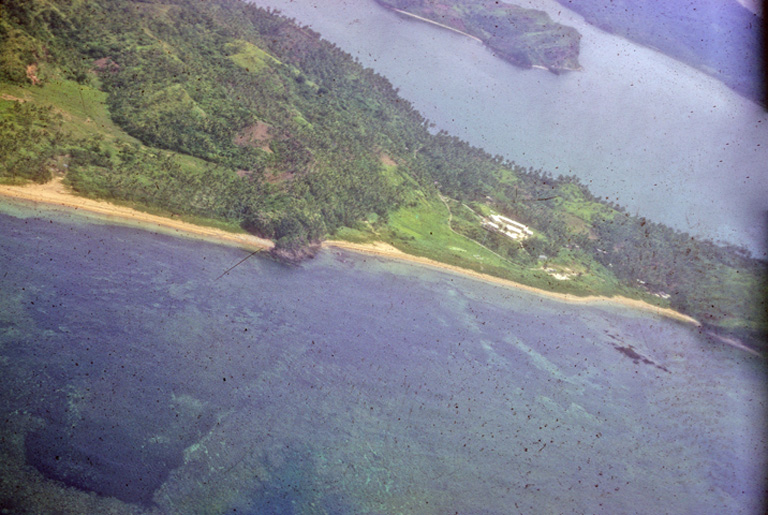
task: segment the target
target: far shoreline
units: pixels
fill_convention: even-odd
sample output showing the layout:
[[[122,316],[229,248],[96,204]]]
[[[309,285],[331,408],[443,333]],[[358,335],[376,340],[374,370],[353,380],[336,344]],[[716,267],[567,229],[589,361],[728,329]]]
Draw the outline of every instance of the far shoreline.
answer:
[[[78,210],[98,215],[107,221],[126,222],[143,229],[155,229],[175,236],[202,239],[209,242],[238,247],[253,251],[270,251],[274,246],[273,241],[246,234],[241,234],[147,213],[101,200],[96,200],[76,195],[64,185],[60,177],[43,184],[11,185],[0,185],[0,197],[32,202]],[[496,285],[538,295],[565,303],[586,305],[611,304],[631,308],[700,327],[700,323],[693,318],[668,308],[663,308],[635,299],[618,296],[579,296],[549,291],[426,258],[405,253],[387,243],[379,242],[362,244],[336,240],[329,240],[322,243],[324,249],[339,249],[427,267]]]
[[[400,14],[406,16],[414,18],[434,25],[454,32],[474,40],[484,45],[486,44],[484,41],[477,37],[465,32],[455,28],[415,14],[402,10],[394,8],[391,8],[392,11]]]
[[[612,304],[658,315],[663,317],[690,324],[696,327],[701,327],[701,323],[695,319],[669,308],[664,308],[650,304],[641,300],[620,296],[580,296],[550,291],[468,269],[440,262],[424,257],[408,254],[384,242],[378,242],[362,244],[336,240],[328,240],[322,243],[324,248],[335,248],[425,266],[491,284],[538,295],[564,303],[585,305]]]

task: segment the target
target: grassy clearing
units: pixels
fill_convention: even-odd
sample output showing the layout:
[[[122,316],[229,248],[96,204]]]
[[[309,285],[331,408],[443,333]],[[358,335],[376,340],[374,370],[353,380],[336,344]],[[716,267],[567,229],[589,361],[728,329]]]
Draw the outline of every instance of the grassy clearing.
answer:
[[[115,152],[118,142],[130,142],[141,146],[137,140],[126,133],[111,120],[106,103],[107,94],[92,86],[79,84],[68,80],[50,80],[42,86],[22,87],[4,83],[0,85],[0,117],[16,103],[21,100],[39,105],[53,105],[56,111],[62,115],[62,129],[76,137],[85,138],[96,135],[103,136],[104,147]],[[179,215],[170,211],[145,205],[140,203],[109,199],[112,203],[155,215],[181,220],[198,225],[217,228],[235,233],[246,232],[235,222],[230,222],[193,215]],[[181,166],[181,170],[191,176],[201,176],[209,166],[205,161],[191,156],[174,153],[176,162]],[[28,179],[2,178],[0,184],[26,184]]]
[[[640,299],[653,304],[666,307],[668,302],[635,289],[622,285],[609,270],[593,261],[586,255],[578,251],[563,251],[547,265],[566,268],[577,274],[567,281],[557,280],[538,265],[523,264],[503,257],[469,238],[453,232],[448,224],[449,214],[448,208],[439,199],[422,197],[414,205],[402,208],[390,214],[387,224],[377,230],[369,223],[360,223],[355,228],[344,227],[333,233],[333,238],[358,243],[384,241],[407,253],[429,258],[444,263],[492,275],[546,290],[577,295],[619,295]],[[461,207],[454,202],[454,207]]]
[[[597,221],[612,221],[618,212],[603,204],[598,203],[585,198],[583,193],[578,186],[571,184],[562,184],[557,187],[558,200],[557,205],[566,213],[578,218],[590,225]]]
[[[137,141],[114,124],[110,117],[106,104],[107,94],[99,90],[95,86],[82,85],[70,80],[53,80],[49,81],[42,86],[34,87],[23,87],[7,84],[0,84],[0,94],[6,95],[31,101],[38,105],[53,105],[63,116],[63,128],[77,137],[88,137],[98,133],[108,140],[119,138],[129,141]]]
[[[364,227],[357,228],[341,227],[332,234],[333,239],[346,241],[354,243],[370,243],[382,239],[377,235],[368,228],[362,228]]]
[[[382,162],[382,167],[384,176],[390,186],[397,187],[401,185],[405,180],[404,176],[398,172],[398,166],[394,164],[387,164]]]
[[[599,203],[588,201],[573,201],[565,200],[560,206],[563,211],[576,217],[591,225],[595,222],[600,221],[609,221],[613,220],[617,212]]]
[[[268,67],[273,63],[282,64],[279,60],[275,58],[257,46],[249,42],[241,40],[238,40],[232,43],[228,43],[226,46],[227,51],[234,52],[228,57],[237,65],[249,71],[255,72],[259,72]]]
[[[508,279],[538,287],[562,291],[574,289],[566,285],[550,284],[547,274],[536,270],[531,270],[524,266],[503,258],[476,242],[452,231],[448,226],[449,213],[447,207],[438,199],[423,199],[414,206],[400,209],[390,215],[387,233],[383,239],[404,252],[425,257],[445,263]],[[585,294],[590,293],[579,288],[577,293]]]

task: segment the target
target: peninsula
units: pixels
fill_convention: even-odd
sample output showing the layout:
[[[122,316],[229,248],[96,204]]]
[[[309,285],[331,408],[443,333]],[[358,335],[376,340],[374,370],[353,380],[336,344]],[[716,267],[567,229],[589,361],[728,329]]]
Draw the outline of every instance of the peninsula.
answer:
[[[522,68],[543,68],[557,74],[581,69],[578,60],[581,36],[576,29],[554,22],[545,12],[521,7],[516,5],[488,0],[479,2],[463,0],[376,0],[379,4],[400,14],[424,22],[431,23],[469,37],[485,44],[504,60]]]

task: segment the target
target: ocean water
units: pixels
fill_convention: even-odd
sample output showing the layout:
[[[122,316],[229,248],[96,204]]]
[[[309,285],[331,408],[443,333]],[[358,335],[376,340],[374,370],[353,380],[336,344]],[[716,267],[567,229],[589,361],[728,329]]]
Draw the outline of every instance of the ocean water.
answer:
[[[287,267],[256,256],[217,280],[217,276],[246,255],[245,251],[108,223],[76,213],[3,201],[0,205],[0,378],[0,507],[11,513],[118,513],[377,514],[640,513],[760,513],[766,457],[763,360],[705,339],[693,327],[617,306],[576,306],[434,270],[340,251],[326,251],[300,267]]]
[[[580,59],[583,71],[556,76],[544,70],[522,70],[503,61],[478,42],[443,29],[397,16],[371,1],[252,0],[257,5],[275,8],[307,25],[391,81],[422,114],[440,128],[494,154],[500,154],[526,167],[541,168],[554,174],[576,175],[596,194],[623,205],[630,212],[699,236],[744,246],[762,257],[768,248],[768,112],[712,78],[658,52],[596,29],[554,0],[518,0],[517,4],[546,11],[556,21],[576,28],[582,34]]]

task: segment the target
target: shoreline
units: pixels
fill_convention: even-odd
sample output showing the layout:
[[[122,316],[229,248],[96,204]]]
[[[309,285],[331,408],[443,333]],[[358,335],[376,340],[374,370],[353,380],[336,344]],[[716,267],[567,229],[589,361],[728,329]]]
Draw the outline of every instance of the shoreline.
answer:
[[[391,10],[397,13],[417,19],[437,26],[454,32],[474,40],[484,45],[486,45],[484,41],[477,37],[465,32],[447,25],[423,17],[403,10],[392,8]]]
[[[221,244],[240,247],[252,251],[261,250],[268,251],[275,245],[272,241],[247,234],[239,234],[212,227],[208,227],[163,216],[155,215],[105,201],[75,195],[63,184],[62,178],[58,177],[44,184],[8,185],[0,184],[0,197],[13,199],[62,207],[100,215],[106,220],[117,221],[134,225],[144,228],[154,228],[164,233],[182,237],[211,240]]]
[[[385,8],[401,15],[419,20],[456,33],[469,38],[478,42],[496,54],[498,52],[498,57],[511,65],[525,69],[527,66],[516,61],[496,48],[490,46],[487,42],[480,38],[456,28],[444,24],[400,9],[384,6]],[[580,71],[584,69],[580,66],[578,68],[564,67],[551,67],[540,64],[532,64],[529,68],[542,70],[557,74],[572,71]]]
[[[579,296],[551,291],[542,289],[472,270],[436,261],[429,258],[408,254],[384,242],[379,242],[363,244],[336,240],[328,240],[323,243],[323,248],[336,248],[379,257],[416,264],[448,272],[492,284],[535,294],[569,304],[593,305],[598,304],[613,304],[655,314],[667,318],[690,324],[696,327],[701,327],[701,323],[693,318],[669,308],[658,307],[640,300],[619,296],[608,297],[604,296]]]
[[[0,185],[0,197],[45,204],[83,211],[103,216],[107,220],[132,224],[141,228],[152,228],[176,236],[199,239],[254,251],[267,251],[274,247],[274,242],[247,234],[239,234],[147,213],[101,200],[96,200],[75,195],[63,183],[61,178],[56,178],[44,184],[10,185]],[[683,322],[699,327],[700,323],[693,318],[668,308],[661,308],[636,299],[621,297],[589,296],[583,297],[545,290],[468,269],[405,253],[390,245],[382,242],[363,244],[334,240],[329,240],[322,243],[322,248],[327,249],[335,248],[433,268],[492,284],[535,294],[570,304],[612,304],[627,307]]]

